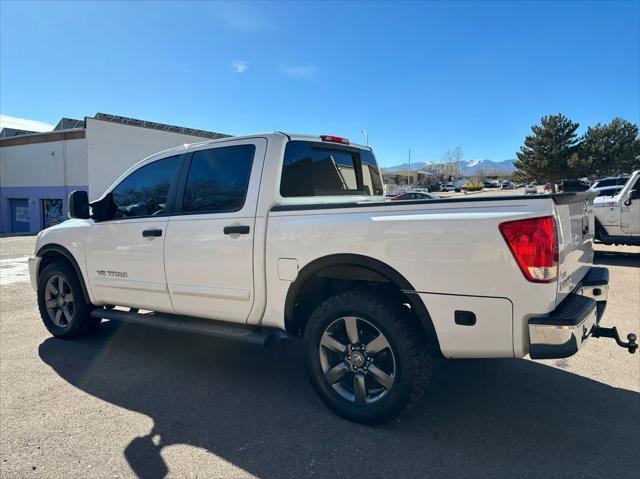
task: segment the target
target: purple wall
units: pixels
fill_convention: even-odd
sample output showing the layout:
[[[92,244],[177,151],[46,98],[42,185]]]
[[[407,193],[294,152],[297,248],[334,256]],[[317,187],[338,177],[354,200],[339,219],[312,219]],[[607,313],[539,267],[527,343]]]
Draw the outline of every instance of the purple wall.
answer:
[[[63,206],[64,218],[67,219],[67,202],[69,193],[75,190],[82,190],[87,191],[88,187],[85,185],[70,185],[72,186],[12,187],[0,187],[0,233],[12,233],[10,202],[11,199],[28,199],[30,218],[30,223],[29,232],[36,233],[43,229],[43,209],[42,200],[47,199],[63,199]]]

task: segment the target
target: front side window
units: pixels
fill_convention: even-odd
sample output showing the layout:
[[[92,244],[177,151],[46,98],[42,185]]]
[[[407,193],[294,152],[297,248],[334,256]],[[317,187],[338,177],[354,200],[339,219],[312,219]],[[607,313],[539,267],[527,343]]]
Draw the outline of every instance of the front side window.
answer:
[[[323,143],[303,141],[289,141],[286,146],[281,179],[280,194],[284,197],[306,197],[336,195],[363,195],[382,194],[382,187],[377,167],[373,156],[370,151],[351,148],[341,148]]]
[[[182,205],[182,211],[195,213],[210,212],[223,212],[238,211],[243,207],[248,186],[255,149],[255,145],[239,145],[198,151],[193,154],[185,188]]]
[[[169,191],[171,183],[177,176],[180,156],[178,155],[155,161],[140,168],[132,173],[121,182],[117,187],[112,190],[113,199],[116,206],[116,218],[150,216],[163,214],[166,210]]]

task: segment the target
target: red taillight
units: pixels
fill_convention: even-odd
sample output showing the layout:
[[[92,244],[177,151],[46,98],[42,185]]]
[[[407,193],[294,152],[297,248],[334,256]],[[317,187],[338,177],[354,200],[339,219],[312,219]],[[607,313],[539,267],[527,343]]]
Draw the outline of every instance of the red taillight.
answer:
[[[320,138],[324,141],[337,143],[346,144],[346,145],[350,144],[349,140],[346,138],[336,136],[328,135],[321,135]]]
[[[533,282],[549,283],[556,280],[558,273],[558,241],[555,217],[549,216],[540,218],[518,220],[501,223],[499,228],[526,279]]]

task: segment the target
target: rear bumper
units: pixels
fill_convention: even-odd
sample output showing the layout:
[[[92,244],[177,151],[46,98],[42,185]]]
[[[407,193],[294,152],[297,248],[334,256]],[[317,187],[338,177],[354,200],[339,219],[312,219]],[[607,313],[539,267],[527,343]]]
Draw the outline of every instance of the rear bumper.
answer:
[[[607,268],[592,267],[581,283],[555,310],[544,316],[531,318],[528,323],[529,335],[529,356],[534,359],[542,359],[565,358],[577,353],[591,334],[593,327],[599,323],[605,311],[608,294],[608,283],[609,277]]]

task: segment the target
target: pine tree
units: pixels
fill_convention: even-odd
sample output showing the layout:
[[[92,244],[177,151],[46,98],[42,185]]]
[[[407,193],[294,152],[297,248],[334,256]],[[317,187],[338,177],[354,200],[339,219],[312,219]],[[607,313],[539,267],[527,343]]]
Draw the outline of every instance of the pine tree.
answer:
[[[598,124],[589,128],[582,138],[581,155],[592,167],[592,173],[601,176],[610,174],[629,173],[640,166],[640,161],[638,157],[640,153],[640,142],[638,126],[626,120],[619,118],[615,118],[608,124]]]
[[[517,161],[513,163],[520,175],[538,181],[549,182],[553,185],[561,180],[572,176],[573,172],[582,169],[579,153],[579,141],[576,131],[580,125],[561,114],[542,117],[540,125],[535,125],[531,127],[533,134],[526,137],[523,145],[517,153]]]

